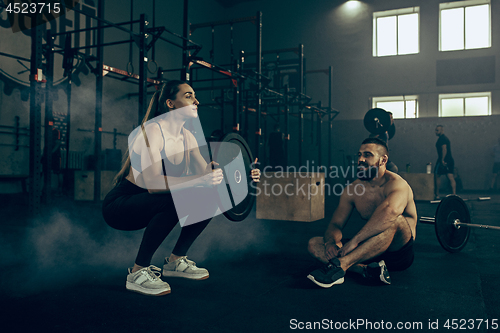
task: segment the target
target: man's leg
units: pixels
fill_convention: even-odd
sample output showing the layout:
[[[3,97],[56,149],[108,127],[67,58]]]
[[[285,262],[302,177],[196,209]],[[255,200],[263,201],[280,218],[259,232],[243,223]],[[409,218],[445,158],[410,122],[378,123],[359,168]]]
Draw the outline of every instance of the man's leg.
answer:
[[[456,195],[456,182],[454,178],[454,174],[452,173],[447,173],[447,178],[449,179],[452,190],[452,194]]]
[[[383,232],[369,239],[362,243],[355,249],[346,256],[339,258],[334,258],[329,261],[326,259],[324,242],[323,237],[318,237],[312,238],[309,242],[309,252],[317,259],[326,264],[324,268],[314,271],[307,277],[318,285],[326,288],[343,282],[343,276],[348,269],[363,275],[366,265],[361,264],[387,251],[395,252],[399,250],[409,241],[412,236],[411,230],[406,218],[400,215],[393,224],[393,225]]]
[[[439,193],[440,183],[440,174],[436,173],[434,175],[434,183],[435,187],[434,191],[436,199],[439,197]]]
[[[345,271],[356,264],[360,264],[381,254],[387,251],[396,251],[403,247],[408,242],[412,236],[411,230],[406,218],[400,215],[393,224],[393,225],[383,232],[368,239],[362,243],[355,249],[344,257],[338,258],[342,268]]]
[[[326,248],[324,244],[324,237],[315,237],[310,239],[308,247],[308,251],[312,256],[320,261],[325,264],[328,264],[329,262],[327,259],[325,254]],[[349,268],[349,271],[360,274],[364,274],[364,270],[367,265],[363,264],[355,264]],[[337,246],[341,247],[343,246],[339,246],[337,243]]]
[[[323,237],[314,237],[309,240],[308,250],[311,255],[323,263],[328,264],[328,260],[325,253],[326,249],[324,239]],[[342,244],[337,244],[338,247],[342,247]]]

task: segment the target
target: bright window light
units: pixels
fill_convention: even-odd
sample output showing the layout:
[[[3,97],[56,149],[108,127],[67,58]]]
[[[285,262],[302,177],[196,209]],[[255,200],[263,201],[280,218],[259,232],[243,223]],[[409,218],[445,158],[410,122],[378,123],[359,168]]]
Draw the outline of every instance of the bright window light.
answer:
[[[483,92],[481,93],[448,94],[443,94],[439,95],[439,117],[451,117],[474,116],[484,116],[491,115],[491,92]]]
[[[397,23],[396,25],[397,19],[396,15],[391,17],[383,17],[377,19],[377,44],[378,56],[394,55],[397,54]]]
[[[464,27],[464,23],[463,16],[464,8],[455,8],[457,9],[443,10],[441,13],[441,42],[442,50],[457,50],[464,49],[464,39],[463,35]]]
[[[419,52],[419,7],[410,7],[412,8],[399,9],[373,13],[373,56],[377,57],[384,56],[397,55],[414,54]]]
[[[488,105],[489,99],[488,97],[471,97],[469,98],[465,98],[465,115],[468,116],[474,116],[489,115],[488,111],[489,109]]]
[[[465,45],[466,49],[470,49],[490,47],[489,37],[490,35],[490,24],[489,5],[482,5],[480,6],[473,6],[465,8]]]
[[[402,101],[399,101],[395,102],[378,102],[376,106],[377,108],[381,108],[387,111],[392,112],[394,120],[395,119],[404,119],[404,102]]]
[[[441,102],[442,111],[441,112],[441,117],[453,117],[464,116],[464,99],[462,98],[450,98],[446,99],[442,99]]]
[[[491,47],[491,27],[490,0],[470,0],[466,1],[460,1],[440,4],[440,51],[448,51]]]
[[[372,97],[372,108],[381,108],[392,113],[394,119],[399,119],[418,118],[418,105],[417,96],[390,96],[386,97]]]
[[[402,15],[398,16],[398,55],[409,54],[413,54],[418,53],[418,40],[419,36],[418,21],[418,13]]]

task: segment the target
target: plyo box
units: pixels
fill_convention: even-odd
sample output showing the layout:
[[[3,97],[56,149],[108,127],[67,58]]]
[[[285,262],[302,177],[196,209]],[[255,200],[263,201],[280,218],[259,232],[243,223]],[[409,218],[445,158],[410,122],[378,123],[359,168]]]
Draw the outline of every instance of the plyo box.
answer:
[[[429,201],[434,199],[434,175],[425,173],[400,173],[400,176],[409,184],[413,191],[414,195],[414,200],[422,200]]]
[[[262,174],[260,181],[257,186],[256,211],[256,217],[259,219],[280,220],[310,222],[322,219],[324,218],[325,192],[325,173],[291,172],[267,172]]]

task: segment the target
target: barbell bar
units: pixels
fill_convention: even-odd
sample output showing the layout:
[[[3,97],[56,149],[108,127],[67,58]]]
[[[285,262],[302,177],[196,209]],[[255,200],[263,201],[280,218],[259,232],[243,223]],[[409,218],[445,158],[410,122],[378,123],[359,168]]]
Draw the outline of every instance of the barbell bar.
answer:
[[[472,199],[468,199],[466,198],[461,200],[465,201],[486,201],[491,200],[491,197],[477,197],[479,198]],[[439,200],[431,200],[430,203],[433,204],[437,204],[441,202],[440,198]]]
[[[452,223],[454,227],[458,229],[462,226],[465,226],[470,228],[474,228],[491,229],[500,230],[500,227],[496,226],[486,225],[475,224],[469,223],[464,223],[457,219],[455,219]],[[422,217],[420,220],[421,223],[428,224],[434,224],[435,222],[435,218]]]
[[[458,196],[454,195],[450,195],[441,200],[435,214],[435,218],[429,217],[420,217],[419,222],[425,224],[434,224],[437,238],[442,247],[449,252],[455,253],[460,251],[464,248],[468,241],[471,228],[487,229],[500,230],[500,226],[483,225],[470,223],[470,215],[469,210],[464,200]]]

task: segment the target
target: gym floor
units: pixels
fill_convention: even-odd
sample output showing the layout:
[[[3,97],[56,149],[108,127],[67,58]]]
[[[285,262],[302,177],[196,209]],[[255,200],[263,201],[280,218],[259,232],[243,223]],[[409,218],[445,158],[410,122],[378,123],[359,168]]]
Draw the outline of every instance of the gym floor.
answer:
[[[2,298],[2,332],[134,332],[139,331],[184,332],[283,332],[312,328],[372,331],[403,326],[409,332],[443,331],[474,327],[473,332],[500,331],[500,295],[500,273],[499,232],[492,230],[472,230],[469,242],[461,252],[454,254],[444,251],[439,244],[432,226],[420,224],[417,228],[416,260],[408,271],[391,273],[393,284],[389,286],[372,285],[355,275],[348,274],[344,283],[324,290],[305,278],[318,265],[307,252],[307,242],[310,237],[322,234],[336,205],[337,197],[326,198],[326,219],[310,223],[256,220],[254,211],[244,222],[234,223],[221,216],[216,217],[191,248],[189,258],[210,270],[210,278],[203,281],[168,279],[173,293],[160,297],[148,297],[125,290],[126,268],[132,265],[143,232],[121,232],[109,228],[102,219],[99,205],[88,202],[76,202],[63,198],[56,198],[57,206],[47,210],[43,218],[31,219],[26,216],[25,198],[10,195],[2,200],[0,234],[1,271],[0,276],[0,294]],[[473,223],[500,225],[500,194],[491,194],[492,200],[482,202],[468,201]],[[151,263],[161,267],[163,258],[173,246],[179,231],[178,226],[162,245]],[[417,202],[419,216],[433,216],[437,206],[426,202]],[[477,198],[485,193],[470,192],[460,194],[464,198]]]

